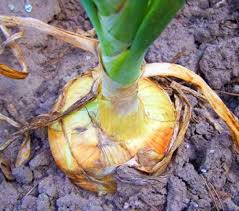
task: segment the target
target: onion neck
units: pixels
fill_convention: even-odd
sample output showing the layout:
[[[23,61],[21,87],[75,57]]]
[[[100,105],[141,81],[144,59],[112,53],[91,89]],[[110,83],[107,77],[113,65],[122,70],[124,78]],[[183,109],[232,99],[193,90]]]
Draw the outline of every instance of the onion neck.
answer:
[[[142,134],[147,120],[144,110],[144,106],[138,96],[138,80],[130,85],[126,86],[114,81],[102,70],[102,89],[101,94],[99,97],[99,107],[98,118],[101,128],[109,135],[120,141],[127,140],[133,138]]]

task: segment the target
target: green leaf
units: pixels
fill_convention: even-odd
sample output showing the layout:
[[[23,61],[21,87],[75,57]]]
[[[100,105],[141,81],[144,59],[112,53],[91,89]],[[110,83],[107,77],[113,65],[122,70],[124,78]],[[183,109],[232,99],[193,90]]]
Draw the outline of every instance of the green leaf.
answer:
[[[109,76],[112,79],[122,84],[129,85],[135,81],[141,74],[140,68],[146,51],[152,43],[160,34],[175,15],[179,9],[183,6],[185,0],[108,0],[80,0],[86,10],[96,30],[96,32],[99,38],[103,64]]]
[[[132,44],[132,54],[137,57],[141,57],[153,42],[160,34],[166,27],[172,19],[176,14],[179,9],[184,5],[185,1],[186,0],[151,0],[150,2],[150,6],[148,9],[147,15],[145,16],[143,21],[138,30],[134,40]]]
[[[116,39],[124,42],[130,44],[134,38],[135,35],[143,19],[147,9],[148,1],[149,0],[129,0],[131,1],[126,1],[122,8],[121,9],[113,14],[108,16],[100,15],[98,13],[102,27]]]
[[[93,0],[81,0],[81,3],[85,10],[86,10],[87,14],[89,17],[92,23],[93,24],[98,36],[100,39],[100,40],[104,38],[102,34],[102,28],[100,23],[99,20],[97,13],[97,9],[95,5],[92,1]]]
[[[181,8],[184,3],[184,0],[152,0],[147,10],[147,13],[144,18],[137,32],[130,49],[128,54],[124,61],[120,65],[116,66],[116,65],[108,72],[110,77],[114,80],[120,83],[125,84],[130,84],[134,82],[141,74],[140,65],[142,64],[145,53],[154,40],[157,38],[176,14],[179,9]]]
[[[116,13],[121,10],[121,9],[124,5],[124,3],[128,0],[93,0],[98,9],[99,13],[104,16],[108,16],[112,14]]]

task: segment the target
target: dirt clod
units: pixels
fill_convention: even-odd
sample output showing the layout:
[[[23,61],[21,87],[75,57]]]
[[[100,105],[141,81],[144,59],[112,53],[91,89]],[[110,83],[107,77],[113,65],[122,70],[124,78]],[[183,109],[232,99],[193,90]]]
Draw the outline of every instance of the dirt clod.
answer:
[[[15,177],[17,182],[21,184],[27,184],[31,183],[32,179],[33,179],[33,175],[32,172],[29,167],[23,166],[22,167],[18,167],[13,169],[12,172],[13,176]]]
[[[34,170],[39,168],[45,166],[49,165],[50,160],[49,159],[49,153],[45,152],[41,152],[41,153],[36,155],[30,162],[29,164],[31,169],[35,169]]]
[[[183,210],[187,205],[189,201],[189,200],[187,197],[187,191],[186,184],[180,179],[174,176],[171,176],[169,180],[168,187],[167,207],[166,211],[167,210]]]
[[[238,77],[239,75],[238,64],[239,66],[239,55],[238,51],[239,45],[239,38],[233,38],[228,40],[219,42],[218,44],[211,45],[207,47],[200,61],[200,69],[204,76],[207,81],[212,88],[216,89],[220,89],[228,83],[230,82],[233,77]]]

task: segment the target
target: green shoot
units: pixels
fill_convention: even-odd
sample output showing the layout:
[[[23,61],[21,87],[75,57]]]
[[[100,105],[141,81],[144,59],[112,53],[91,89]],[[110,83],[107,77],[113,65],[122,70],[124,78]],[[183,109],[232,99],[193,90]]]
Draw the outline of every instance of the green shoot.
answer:
[[[141,64],[142,66],[144,56],[148,48],[160,34],[175,15],[179,9],[183,6],[185,0],[104,0],[82,0],[81,2],[96,30],[96,32],[100,41],[100,47],[103,65],[107,73],[112,80],[124,85],[130,85],[140,77],[141,73]]]

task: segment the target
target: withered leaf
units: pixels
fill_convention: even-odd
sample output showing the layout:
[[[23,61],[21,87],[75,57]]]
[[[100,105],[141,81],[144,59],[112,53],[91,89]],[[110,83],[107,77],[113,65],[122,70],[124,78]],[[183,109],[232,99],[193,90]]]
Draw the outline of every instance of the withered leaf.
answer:
[[[4,159],[2,154],[0,154],[0,169],[7,180],[11,181],[15,179],[12,174],[10,164],[7,160]]]
[[[192,71],[180,65],[167,63],[154,63],[150,64],[147,64],[143,66],[143,73],[144,71],[143,77],[151,77],[155,76],[168,77],[173,77],[184,80],[185,81],[189,83],[198,88],[203,96],[213,109],[218,115],[219,117],[223,119],[230,129],[233,138],[237,147],[236,150],[239,151],[239,122],[237,117],[231,112],[220,98],[201,77]]]
[[[4,64],[0,64],[0,74],[9,78],[16,79],[25,79],[27,77],[28,73],[26,72],[20,72]]]
[[[25,136],[25,138],[22,144],[21,145],[16,159],[15,166],[18,167],[25,164],[29,159],[30,158],[31,150],[31,139],[29,134],[28,132]]]
[[[12,68],[4,64],[0,64],[0,75],[15,79],[23,79],[27,77],[28,73],[27,67],[23,53],[20,46],[15,42],[15,40],[23,36],[23,33],[21,32],[17,33],[12,35],[11,31],[5,26],[4,25],[0,25],[0,29],[6,39],[3,43],[2,45],[2,49],[4,49],[4,46],[8,46],[11,48],[14,55],[17,59],[22,68],[22,71],[19,71]]]
[[[17,128],[21,127],[20,126],[20,124],[14,120],[6,116],[1,113],[0,114],[0,121],[5,121],[11,125]]]

